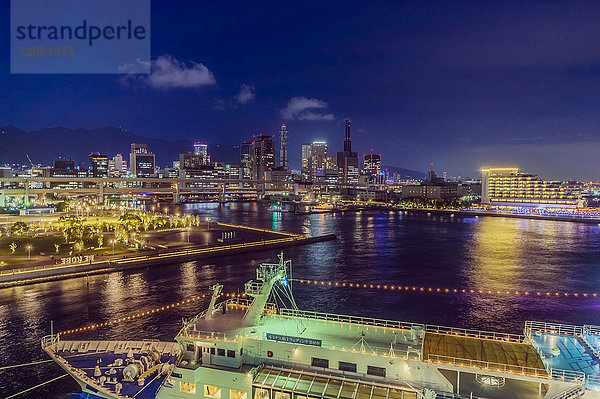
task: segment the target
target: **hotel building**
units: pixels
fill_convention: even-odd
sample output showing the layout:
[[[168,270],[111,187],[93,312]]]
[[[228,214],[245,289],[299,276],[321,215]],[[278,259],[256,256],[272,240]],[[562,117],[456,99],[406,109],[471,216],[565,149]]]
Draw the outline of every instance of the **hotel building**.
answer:
[[[577,192],[570,189],[560,181],[544,181],[534,174],[520,172],[517,167],[504,167],[502,168],[490,168],[482,169],[482,204],[488,205],[492,207],[511,208],[562,208],[573,209],[581,206]]]

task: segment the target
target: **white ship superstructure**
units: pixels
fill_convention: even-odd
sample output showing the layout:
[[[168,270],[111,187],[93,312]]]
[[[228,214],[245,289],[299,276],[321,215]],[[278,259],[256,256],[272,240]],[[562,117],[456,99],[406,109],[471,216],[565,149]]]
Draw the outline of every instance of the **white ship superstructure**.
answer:
[[[81,384],[83,398],[276,399],[340,398],[357,399],[477,398],[600,398],[599,339],[600,328],[591,326],[576,327],[557,324],[527,322],[524,336],[298,310],[292,294],[291,261],[284,261],[282,253],[277,264],[260,264],[256,280],[246,283],[245,292],[251,299],[234,298],[217,303],[222,287],[215,284],[208,309],[185,323],[172,344],[149,341],[111,343],[92,341],[64,341],[55,336],[45,338],[43,348]]]

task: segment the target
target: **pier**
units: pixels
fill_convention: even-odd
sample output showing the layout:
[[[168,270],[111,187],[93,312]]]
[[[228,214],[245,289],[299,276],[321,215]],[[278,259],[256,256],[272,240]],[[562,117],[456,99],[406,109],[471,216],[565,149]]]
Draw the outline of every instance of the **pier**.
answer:
[[[210,225],[215,229],[220,227],[232,232],[259,233],[254,235],[254,239],[237,239],[230,233],[222,235],[217,244],[208,246],[189,245],[184,247],[135,252],[130,255],[116,257],[106,256],[95,257],[83,255],[70,257],[64,262],[57,264],[46,264],[25,266],[17,268],[4,268],[0,270],[0,288],[85,276],[123,270],[144,268],[158,266],[176,262],[184,262],[269,250],[275,250],[337,239],[335,234],[311,237],[243,226],[232,225],[214,222]]]

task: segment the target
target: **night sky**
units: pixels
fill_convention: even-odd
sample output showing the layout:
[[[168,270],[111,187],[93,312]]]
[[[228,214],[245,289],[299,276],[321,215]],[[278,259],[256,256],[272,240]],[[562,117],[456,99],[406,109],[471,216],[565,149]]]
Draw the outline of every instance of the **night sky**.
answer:
[[[242,2],[152,0],[152,54],[155,76],[91,75],[11,75],[9,65],[9,6],[6,0],[0,14],[3,33],[0,37],[0,125],[13,125],[26,130],[57,126],[80,128],[119,126],[145,136],[203,141],[208,143],[236,144],[256,133],[273,134],[282,122],[288,124],[291,165],[299,168],[301,143],[327,139],[332,152],[343,149],[343,118],[352,117],[353,151],[382,153],[383,164],[425,171],[432,161],[436,170],[452,175],[476,176],[480,167],[514,165],[549,178],[599,179],[600,127],[600,2],[460,2],[394,1],[377,3],[364,1]]]

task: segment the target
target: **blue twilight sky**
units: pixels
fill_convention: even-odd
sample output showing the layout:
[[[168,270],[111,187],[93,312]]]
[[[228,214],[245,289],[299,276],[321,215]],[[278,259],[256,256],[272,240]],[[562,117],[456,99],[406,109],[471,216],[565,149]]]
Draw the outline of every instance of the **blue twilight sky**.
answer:
[[[333,153],[343,146],[343,118],[352,117],[353,149],[362,154],[372,149],[382,155],[384,164],[424,171],[432,161],[435,169],[453,175],[476,175],[480,167],[515,165],[548,178],[600,179],[600,123],[600,2],[499,1],[447,2],[415,1],[361,2],[349,1],[252,2],[152,0],[152,46],[153,72],[152,76],[92,75],[11,75],[9,55],[9,8],[7,0],[0,11],[0,53],[0,126],[10,124],[26,130],[55,126],[86,127],[121,126],[140,135],[170,139],[189,139],[213,143],[236,144],[256,133],[274,134],[281,122],[288,124],[291,165],[298,168],[301,143],[326,139]]]

